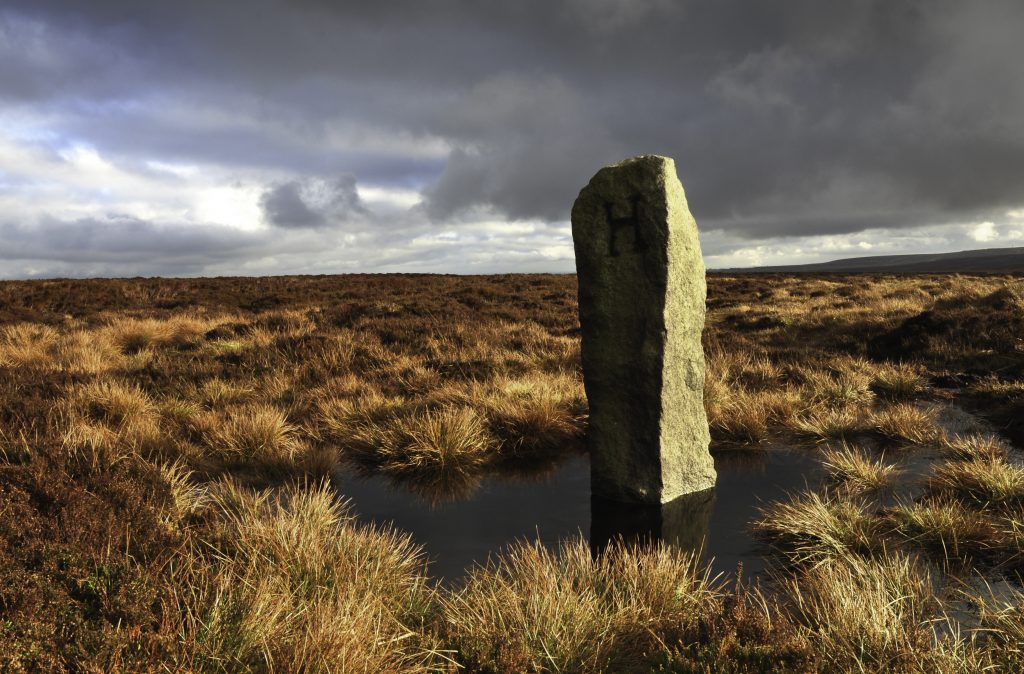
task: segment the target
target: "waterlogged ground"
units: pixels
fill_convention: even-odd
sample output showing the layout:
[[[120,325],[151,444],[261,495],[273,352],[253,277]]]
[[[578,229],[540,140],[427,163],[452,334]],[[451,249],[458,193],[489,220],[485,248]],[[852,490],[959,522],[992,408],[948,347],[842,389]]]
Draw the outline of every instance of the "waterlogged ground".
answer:
[[[578,536],[586,537],[595,554],[615,537],[647,544],[658,540],[684,551],[698,553],[714,574],[735,576],[741,568],[746,577],[762,575],[771,565],[772,550],[752,526],[769,506],[801,492],[814,491],[829,483],[829,469],[816,445],[773,445],[752,449],[726,448],[714,452],[718,481],[713,491],[684,497],[660,509],[591,500],[588,457],[574,452],[561,462],[535,471],[509,472],[487,478],[471,493],[446,494],[439,492],[427,497],[381,475],[369,476],[340,470],[333,483],[359,520],[374,525],[391,525],[412,535],[428,554],[431,575],[449,582],[456,581],[475,565],[482,565],[518,541],[538,540],[549,547]],[[882,507],[896,507],[922,497],[931,468],[942,461],[940,452],[918,447],[889,459],[896,471],[891,481],[869,495]],[[964,434],[987,430],[985,422],[959,408],[945,404],[938,416],[947,432]],[[1022,457],[1015,452],[1010,459],[1019,462]]]
[[[0,283],[0,672],[553,671],[1015,672],[1024,670],[1024,461],[1024,281],[1000,276],[709,276],[705,404],[721,478],[717,491],[651,511],[626,510],[589,500],[586,457],[587,407],[580,375],[574,277],[541,275],[478,277],[380,275],[259,279],[139,279]],[[619,535],[632,542],[660,538],[661,544],[633,547],[607,543]],[[705,540],[703,560],[686,554]]]
[[[764,571],[766,547],[750,528],[761,506],[821,482],[824,472],[816,452],[775,446],[756,452],[723,451],[716,455],[717,484],[712,493],[685,497],[665,507],[664,514],[657,509],[606,503],[591,504],[588,461],[586,455],[575,455],[544,473],[515,476],[495,476],[485,481],[475,493],[452,501],[430,501],[381,477],[340,476],[335,482],[338,492],[348,499],[359,521],[377,524],[391,523],[425,547],[432,575],[453,582],[475,563],[483,563],[518,540],[538,540],[550,546],[582,534],[596,550],[616,536],[638,541],[662,540],[682,550],[700,552],[715,573],[735,573],[740,563],[747,575]]]

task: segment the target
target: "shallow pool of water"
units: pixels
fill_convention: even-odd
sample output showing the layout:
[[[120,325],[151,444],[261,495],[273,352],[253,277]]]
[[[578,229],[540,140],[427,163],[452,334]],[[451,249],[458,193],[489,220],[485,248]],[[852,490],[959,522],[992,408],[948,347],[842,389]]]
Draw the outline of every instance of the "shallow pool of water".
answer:
[[[411,534],[414,540],[424,546],[431,561],[432,576],[452,580],[475,562],[482,562],[517,539],[538,539],[549,545],[582,533],[596,549],[618,534],[632,540],[658,538],[688,550],[703,547],[703,556],[711,561],[714,572],[733,572],[742,561],[745,574],[756,574],[764,569],[763,550],[748,528],[759,506],[820,482],[822,472],[813,450],[777,449],[720,452],[714,455],[718,478],[715,490],[685,497],[661,508],[641,508],[591,501],[588,461],[585,456],[574,456],[544,476],[494,477],[463,500],[434,505],[378,476],[339,475],[335,482],[340,493],[349,501],[359,521],[388,523]]]

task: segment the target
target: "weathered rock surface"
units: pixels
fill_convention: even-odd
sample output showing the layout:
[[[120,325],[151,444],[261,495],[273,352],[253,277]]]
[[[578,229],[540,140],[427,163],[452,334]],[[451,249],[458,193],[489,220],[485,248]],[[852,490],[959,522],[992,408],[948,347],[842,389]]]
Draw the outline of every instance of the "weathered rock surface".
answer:
[[[682,495],[714,487],[716,473],[708,448],[710,439],[703,403],[704,361],[701,339],[705,316],[706,281],[697,231],[672,159],[658,156],[640,156],[600,170],[580,193],[571,212],[578,279],[583,371],[590,410],[591,479],[594,496],[619,501],[664,504]]]

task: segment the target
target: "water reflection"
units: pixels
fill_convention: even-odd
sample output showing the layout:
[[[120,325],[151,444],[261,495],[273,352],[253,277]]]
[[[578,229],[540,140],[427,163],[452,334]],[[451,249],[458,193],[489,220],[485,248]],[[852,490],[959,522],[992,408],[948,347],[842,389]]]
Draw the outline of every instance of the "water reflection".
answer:
[[[592,551],[597,555],[613,540],[620,539],[627,544],[646,544],[659,541],[699,555],[703,553],[708,537],[715,499],[715,488],[681,496],[667,504],[660,506],[616,503],[595,497],[591,498],[591,513],[590,542]]]
[[[390,524],[410,534],[417,543],[423,545],[430,560],[430,573],[439,579],[454,580],[475,563],[481,563],[516,540],[538,540],[553,547],[560,540],[586,533],[589,523],[589,462],[586,456],[572,455],[554,471],[543,471],[511,480],[496,476],[486,479],[469,498],[460,501],[426,500],[382,475],[369,476],[352,473],[340,473],[334,478],[337,491],[352,503],[353,511],[359,520],[381,524]]]
[[[390,472],[363,466],[354,467],[363,478],[372,480],[383,476],[392,491],[404,491],[416,496],[427,506],[433,509],[441,508],[447,505],[472,500],[486,483],[500,482],[510,484],[543,484],[551,481],[567,462],[578,460],[582,457],[581,453],[568,451],[557,456],[531,457],[518,463],[507,461],[498,463],[489,474],[467,474],[456,471],[434,473],[427,479],[422,472]]]
[[[764,548],[751,533],[749,523],[758,516],[758,507],[820,482],[822,470],[813,450],[770,449],[765,451],[722,452],[715,455],[718,478],[716,489],[688,495],[660,508],[646,508],[591,500],[588,459],[585,455],[572,455],[562,463],[522,475],[505,474],[488,477],[469,494],[446,491],[430,494],[405,482],[378,475],[338,474],[334,482],[340,494],[349,500],[358,519],[379,524],[390,523],[424,546],[432,562],[430,572],[438,578],[454,580],[473,564],[484,562],[516,540],[539,540],[549,546],[569,537],[589,534],[594,550],[602,549],[615,536],[632,542],[662,540],[686,550],[701,550],[715,572],[732,572],[741,561],[746,573],[757,573],[764,569]]]

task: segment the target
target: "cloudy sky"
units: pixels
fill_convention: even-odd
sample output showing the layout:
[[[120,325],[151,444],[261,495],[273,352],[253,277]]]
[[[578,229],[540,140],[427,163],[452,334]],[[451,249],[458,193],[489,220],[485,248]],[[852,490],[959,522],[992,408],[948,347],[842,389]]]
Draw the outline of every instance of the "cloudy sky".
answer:
[[[841,257],[1024,245],[1024,4],[1018,0],[791,0],[776,3],[751,0],[400,0],[392,2],[178,0],[174,2],[6,0],[0,8],[0,277],[263,274],[386,271],[475,273],[574,270],[568,214],[577,192],[600,166],[640,153],[674,156],[711,267],[811,262]]]

